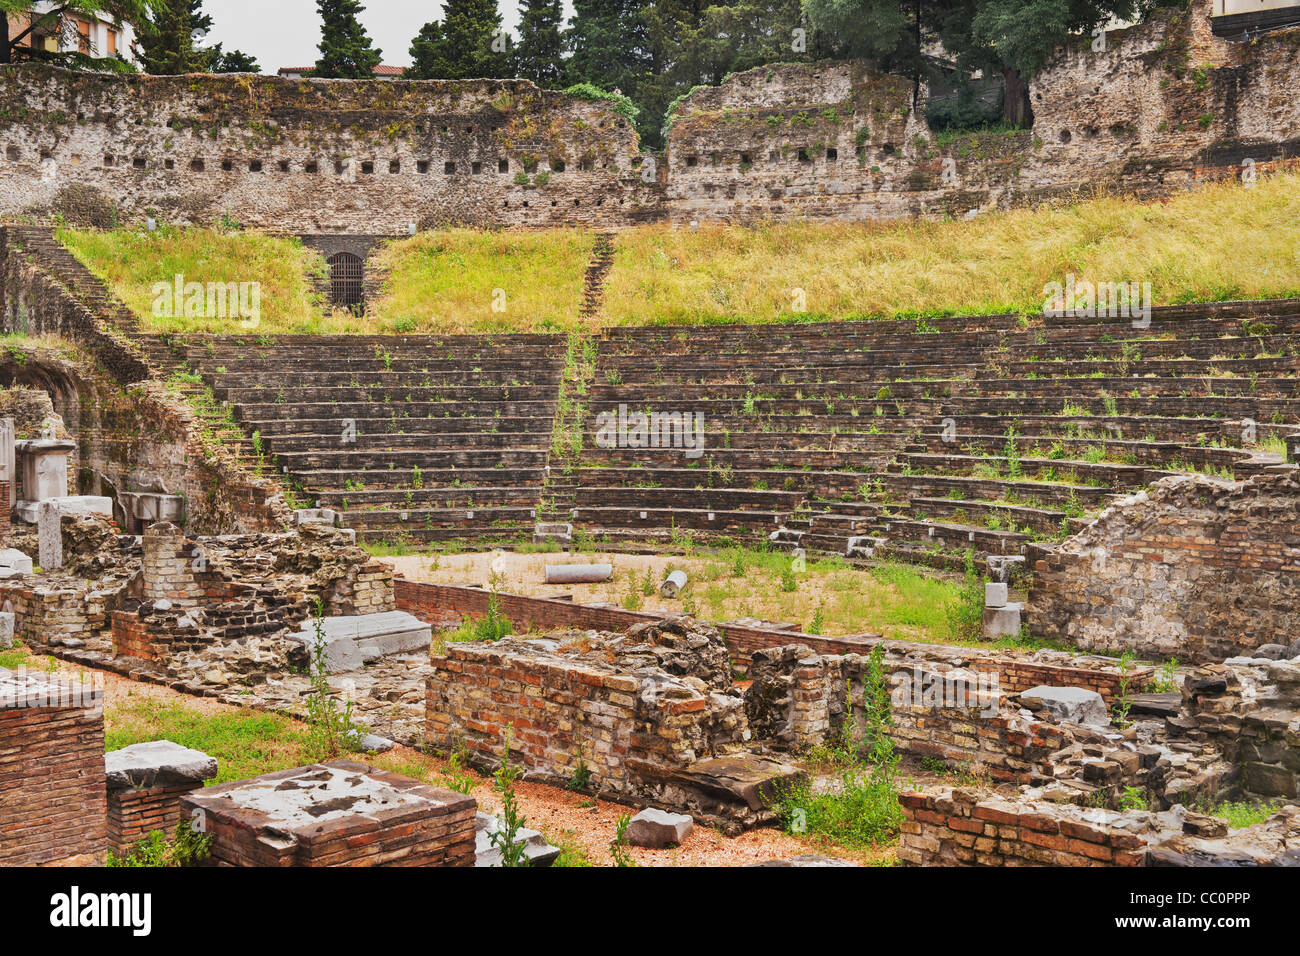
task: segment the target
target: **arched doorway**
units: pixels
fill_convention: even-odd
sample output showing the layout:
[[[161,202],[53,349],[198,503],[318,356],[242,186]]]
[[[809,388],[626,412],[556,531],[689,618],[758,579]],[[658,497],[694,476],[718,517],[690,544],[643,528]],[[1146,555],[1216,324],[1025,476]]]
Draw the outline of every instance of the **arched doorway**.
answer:
[[[351,309],[358,307],[363,303],[364,296],[363,277],[363,262],[361,258],[349,252],[338,252],[327,259],[330,271],[330,284],[331,302],[334,306]]]

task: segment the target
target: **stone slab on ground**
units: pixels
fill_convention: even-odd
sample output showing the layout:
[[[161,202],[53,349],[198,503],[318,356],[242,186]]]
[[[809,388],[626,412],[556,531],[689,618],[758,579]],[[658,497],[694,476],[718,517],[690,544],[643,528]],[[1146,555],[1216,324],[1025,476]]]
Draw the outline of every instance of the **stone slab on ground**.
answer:
[[[491,843],[491,833],[501,830],[502,822],[497,816],[479,812],[476,818],[476,867],[498,867],[503,865],[500,850]],[[516,840],[525,843],[524,854],[530,867],[550,867],[562,852],[560,848],[550,845],[540,832],[522,827],[516,834]]]
[[[845,860],[817,855],[803,854],[788,858],[764,861],[757,863],[749,864],[750,867],[797,867],[801,868],[834,867],[857,867],[858,864]]]
[[[218,761],[207,754],[167,740],[159,740],[136,744],[105,754],[105,765],[107,784],[110,790],[139,789],[157,786],[197,785],[216,776],[218,771]]]
[[[1100,727],[1110,725],[1110,717],[1103,698],[1095,691],[1074,687],[1054,687],[1041,685],[1020,693],[1021,702],[1032,709],[1045,709],[1055,720]]]
[[[1133,694],[1130,699],[1130,715],[1137,715],[1161,717],[1176,717],[1181,712],[1182,696],[1178,691],[1169,693],[1155,693]]]
[[[432,639],[431,627],[407,612],[394,611],[349,617],[327,617],[322,619],[326,666],[332,673],[359,669],[366,663],[394,654],[428,652]],[[301,644],[310,656],[314,651],[316,641],[315,620],[307,620],[299,632],[288,635],[289,639]]]
[[[21,551],[11,548],[0,549],[0,568],[10,569],[23,574],[29,574],[33,572],[34,563],[32,558]]]
[[[634,846],[660,849],[675,845],[680,845],[694,828],[694,820],[689,815],[669,812],[650,806],[632,817],[627,830],[627,841]]]
[[[111,518],[113,514],[111,498],[98,496],[65,496],[43,499],[39,501],[19,501],[14,508],[18,518],[25,522],[34,524],[38,522],[40,505],[46,502],[53,502],[60,517],[67,516],[99,515]]]
[[[767,758],[749,754],[699,760],[673,775],[678,779],[716,797],[743,803],[755,811],[771,806],[778,797],[781,788],[802,779],[804,775],[799,768]]]

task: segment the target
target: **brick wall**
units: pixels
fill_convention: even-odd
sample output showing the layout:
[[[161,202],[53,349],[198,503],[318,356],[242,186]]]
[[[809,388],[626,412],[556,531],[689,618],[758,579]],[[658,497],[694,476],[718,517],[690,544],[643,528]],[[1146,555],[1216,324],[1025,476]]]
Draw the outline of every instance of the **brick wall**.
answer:
[[[157,650],[150,636],[149,630],[137,612],[121,611],[113,611],[111,617],[111,627],[113,655],[116,657],[123,656],[153,661],[158,659]]]
[[[1030,630],[1037,637],[1067,642],[1084,649],[1113,653],[1132,650],[1141,655],[1201,662],[1241,655],[1300,630],[1296,609],[1300,601],[1300,480],[1290,474],[1260,475],[1238,484],[1200,476],[1167,477],[1143,493],[1115,501],[1094,523],[1036,562],[1027,611]]]
[[[157,786],[140,789],[118,789],[109,791],[107,797],[107,830],[108,846],[119,855],[127,853],[138,841],[148,836],[151,831],[160,831],[170,838],[180,818],[180,799],[196,788],[195,784],[168,786]]]
[[[212,840],[209,864],[218,866],[315,867],[348,866],[474,866],[476,802],[472,797],[430,787],[412,779],[350,761],[336,761],[193,791],[180,798],[181,813],[192,819],[202,819]],[[334,774],[357,784],[362,795],[354,813],[346,809],[354,803],[346,795],[338,801],[343,807],[325,807],[331,800],[320,799],[321,812],[303,820],[305,813],[277,819],[275,808],[263,803],[251,804],[245,798],[251,789],[287,791],[310,788],[288,782],[304,775],[319,787],[321,779]],[[377,798],[369,801],[367,795],[377,792]]]
[[[0,866],[61,865],[103,865],[107,830],[102,691],[80,688],[58,677],[0,670]]]
[[[902,825],[897,856],[903,865],[1050,866],[1143,866],[1148,840],[1115,823],[1124,819],[1118,814],[1059,804],[1013,802],[971,791],[945,788],[938,790],[900,794],[899,801],[907,818]]]

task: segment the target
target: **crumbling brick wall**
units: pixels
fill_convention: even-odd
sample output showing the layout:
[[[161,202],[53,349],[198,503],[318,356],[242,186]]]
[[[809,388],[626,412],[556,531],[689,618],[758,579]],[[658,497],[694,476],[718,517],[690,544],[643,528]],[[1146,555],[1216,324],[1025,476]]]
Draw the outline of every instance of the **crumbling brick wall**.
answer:
[[[1109,653],[1131,650],[1141,655],[1190,661],[1220,660],[1247,652],[1297,631],[1296,608],[1300,600],[1300,480],[1291,474],[1257,476],[1239,483],[1198,476],[1165,478],[1146,491],[1118,500],[1091,525],[1036,563],[1027,621],[1033,636],[1070,643],[1085,649]]]
[[[106,799],[102,689],[72,683],[63,678],[29,672],[0,670],[0,866],[56,865],[103,865],[106,842]]]
[[[476,763],[489,766],[503,759],[506,726],[513,726],[512,759],[545,776],[568,782],[585,763],[593,788],[616,793],[635,794],[664,768],[685,768],[697,760],[738,751],[750,736],[741,697],[723,691],[731,682],[725,651],[710,628],[690,622],[688,630],[670,621],[633,627],[620,645],[575,634],[551,651],[518,639],[491,645],[452,643],[433,661],[434,671],[427,684],[427,742],[445,752],[464,746]],[[700,655],[700,640],[711,653]]]

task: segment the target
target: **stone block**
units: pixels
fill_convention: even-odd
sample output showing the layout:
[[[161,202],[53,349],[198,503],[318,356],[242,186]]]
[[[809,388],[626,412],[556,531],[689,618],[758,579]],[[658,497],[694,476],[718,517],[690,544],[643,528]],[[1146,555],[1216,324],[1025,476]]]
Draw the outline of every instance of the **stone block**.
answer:
[[[43,570],[47,572],[61,568],[63,564],[63,554],[60,513],[57,506],[51,501],[42,501],[38,506],[37,520],[38,528],[38,560]]]
[[[17,503],[16,512],[20,520],[30,523],[37,523],[40,505],[49,502],[55,506],[60,516],[98,515],[111,518],[113,514],[111,498],[99,496],[66,496],[52,497],[37,501],[25,500]]]
[[[491,834],[500,831],[502,824],[500,818],[479,811],[476,816],[476,867],[502,867],[502,857],[500,849],[492,843]],[[550,867],[561,853],[560,849],[549,844],[541,833],[522,827],[516,834],[516,840],[524,843],[524,855],[530,867]]]
[[[995,640],[1003,637],[1019,635],[1021,627],[1021,621],[1022,603],[1009,603],[1003,607],[985,607],[983,615],[983,635],[986,640]]]
[[[634,846],[658,849],[681,844],[694,828],[694,819],[688,815],[672,813],[651,807],[643,810],[631,818],[627,831],[627,841]]]
[[[13,646],[15,625],[15,614],[12,612],[0,612],[0,649],[7,649]]]
[[[138,789],[158,786],[199,785],[216,776],[219,767],[216,759],[202,752],[188,748],[168,740],[158,740],[131,745],[105,755],[106,782],[109,790]]]
[[[405,653],[427,653],[432,640],[431,627],[406,612],[394,611],[350,617],[326,617],[321,621],[327,669],[333,673],[360,669],[364,664],[389,655]],[[317,639],[314,620],[308,619],[299,632],[288,635],[289,639],[302,645],[309,659],[313,654]]]
[[[22,574],[30,574],[34,571],[32,558],[20,551],[9,548],[0,550],[0,569],[9,569]]]
[[[1004,608],[1008,602],[1008,584],[1000,582],[986,582],[985,587],[985,608]]]
[[[1031,709],[1045,709],[1055,720],[1095,726],[1110,726],[1110,717],[1103,698],[1095,691],[1074,687],[1054,687],[1041,685],[1021,693],[1020,700]]]

